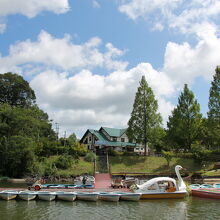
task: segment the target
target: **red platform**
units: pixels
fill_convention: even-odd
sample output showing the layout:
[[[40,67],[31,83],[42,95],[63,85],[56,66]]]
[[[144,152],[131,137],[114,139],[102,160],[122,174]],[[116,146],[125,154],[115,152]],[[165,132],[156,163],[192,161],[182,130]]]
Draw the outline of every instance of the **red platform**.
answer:
[[[109,173],[98,173],[96,174],[95,175],[95,189],[100,189],[111,188],[111,185],[112,181],[111,177]]]

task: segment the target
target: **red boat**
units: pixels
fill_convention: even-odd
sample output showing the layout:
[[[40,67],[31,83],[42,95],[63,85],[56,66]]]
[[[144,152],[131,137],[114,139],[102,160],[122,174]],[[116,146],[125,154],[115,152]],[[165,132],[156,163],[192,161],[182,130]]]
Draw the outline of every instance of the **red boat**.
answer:
[[[195,196],[205,198],[220,199],[220,189],[212,188],[207,189],[203,189],[199,188],[201,189],[192,189],[191,192],[192,190],[192,195]]]

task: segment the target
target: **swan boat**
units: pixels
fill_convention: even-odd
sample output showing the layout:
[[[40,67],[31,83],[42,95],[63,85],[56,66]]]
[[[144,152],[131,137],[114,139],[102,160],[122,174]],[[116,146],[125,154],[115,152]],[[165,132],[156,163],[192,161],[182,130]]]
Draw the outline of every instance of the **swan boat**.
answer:
[[[99,193],[93,192],[76,192],[77,199],[81,200],[92,201],[97,201],[98,199],[98,197]]]
[[[1,191],[0,194],[0,198],[5,199],[3,200],[8,200],[15,199],[17,197],[18,193],[18,191],[10,190],[3,190],[5,191]]]
[[[76,193],[74,192],[70,192],[58,191],[57,193],[56,191],[57,198],[61,200],[70,201],[74,201],[76,198]]]
[[[136,185],[134,189],[132,190],[136,193],[140,193],[142,194],[140,198],[143,199],[155,199],[174,198],[184,198],[187,192],[186,190],[186,186],[179,172],[182,168],[179,164],[175,167],[175,171],[178,179],[178,184],[175,179],[168,177],[158,177],[151,179],[144,183],[140,185]]]
[[[37,195],[37,193],[33,191],[20,191],[18,194],[18,196],[20,199],[28,201],[31,200],[35,199]]]
[[[115,193],[111,192],[99,192],[98,196],[99,200],[110,201],[114,202],[118,202],[120,198],[120,194]]]
[[[41,192],[37,192],[38,198],[41,200],[51,201],[55,199],[56,197],[56,193],[55,192],[45,191],[39,191]]]

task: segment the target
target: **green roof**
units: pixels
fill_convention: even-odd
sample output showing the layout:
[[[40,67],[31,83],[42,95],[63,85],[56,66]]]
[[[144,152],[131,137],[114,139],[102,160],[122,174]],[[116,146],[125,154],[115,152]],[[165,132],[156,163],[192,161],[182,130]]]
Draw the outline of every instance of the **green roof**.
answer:
[[[125,133],[126,129],[119,129],[113,128],[101,127],[110,135],[108,136],[115,137],[120,137]]]
[[[96,136],[98,140],[98,141],[95,142],[96,144],[108,146],[116,146],[114,147],[121,146],[130,146],[134,147],[138,145],[138,144],[131,143],[127,142],[120,142],[110,141],[103,136],[99,131],[91,129],[89,129],[89,132]],[[118,134],[120,134],[120,136],[117,136],[119,137],[127,130],[125,129],[115,129],[107,128],[108,129],[112,131],[116,131],[117,130]],[[116,135],[117,134],[113,132],[110,134],[115,134],[113,135],[112,136],[116,137],[116,136],[113,136]],[[107,129],[105,128],[101,127],[104,129]],[[120,130],[120,133],[119,132]]]

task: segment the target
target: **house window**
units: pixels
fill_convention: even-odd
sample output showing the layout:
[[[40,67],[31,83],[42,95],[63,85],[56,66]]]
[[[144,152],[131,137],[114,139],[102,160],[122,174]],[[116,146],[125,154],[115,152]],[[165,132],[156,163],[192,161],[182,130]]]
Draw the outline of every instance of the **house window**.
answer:
[[[121,138],[121,142],[125,142],[125,138]]]
[[[117,142],[115,141],[117,141],[117,137],[113,137],[113,141]]]
[[[92,139],[90,135],[89,140],[90,143]]]

